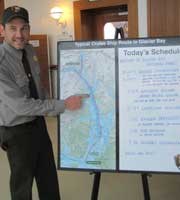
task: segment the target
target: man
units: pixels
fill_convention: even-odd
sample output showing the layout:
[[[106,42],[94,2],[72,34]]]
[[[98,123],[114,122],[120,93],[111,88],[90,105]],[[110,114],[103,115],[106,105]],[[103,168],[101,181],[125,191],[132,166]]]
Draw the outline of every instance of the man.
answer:
[[[35,176],[40,200],[60,200],[58,183],[56,170],[51,143],[47,130],[43,116],[48,115],[54,116],[60,113],[63,113],[65,109],[74,110],[79,109],[81,106],[83,95],[71,96],[64,100],[51,100],[45,99],[40,81],[39,72],[39,67],[35,53],[31,45],[28,44],[30,33],[29,16],[27,10],[21,7],[13,6],[4,10],[2,17],[1,28],[4,39],[4,43],[0,47],[0,143],[2,148],[6,151],[11,170],[10,183],[10,187],[12,200],[32,200],[32,183]]]

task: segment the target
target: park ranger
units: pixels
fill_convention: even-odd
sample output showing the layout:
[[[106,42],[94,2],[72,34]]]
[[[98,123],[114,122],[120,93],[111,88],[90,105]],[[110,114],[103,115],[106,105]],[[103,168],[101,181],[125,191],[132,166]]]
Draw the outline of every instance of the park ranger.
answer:
[[[32,189],[33,179],[36,179],[37,186],[40,200],[58,200],[60,199],[58,182],[51,141],[48,134],[44,118],[45,115],[55,116],[67,109],[72,111],[80,108],[81,107],[83,95],[73,95],[64,100],[49,99],[45,99],[44,91],[40,81],[40,71],[37,58],[33,48],[28,42],[30,34],[29,15],[27,9],[17,6],[13,6],[5,9],[2,15],[1,24],[1,33],[4,38],[4,42],[0,46],[0,145],[7,153],[8,160],[10,165],[11,174],[10,179],[10,187],[12,200],[32,200]]]

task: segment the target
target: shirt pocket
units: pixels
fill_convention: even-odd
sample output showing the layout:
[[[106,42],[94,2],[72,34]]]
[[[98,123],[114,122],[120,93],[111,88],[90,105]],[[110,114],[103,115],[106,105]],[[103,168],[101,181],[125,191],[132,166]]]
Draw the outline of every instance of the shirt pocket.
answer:
[[[41,85],[41,78],[40,73],[40,69],[36,64],[35,62],[34,67],[32,71],[33,77],[33,78],[35,82],[37,87],[39,86],[40,83]]]
[[[16,74],[15,77],[16,82],[21,91],[28,96],[30,95],[29,88],[29,82],[28,78],[26,74]]]

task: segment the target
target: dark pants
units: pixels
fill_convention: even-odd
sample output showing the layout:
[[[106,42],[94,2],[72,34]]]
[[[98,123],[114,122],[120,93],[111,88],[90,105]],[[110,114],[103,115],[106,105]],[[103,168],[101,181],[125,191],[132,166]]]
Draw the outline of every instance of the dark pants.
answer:
[[[32,200],[32,189],[33,179],[35,178],[37,185],[40,200],[60,200],[59,190],[56,170],[51,141],[48,134],[44,119],[43,118],[39,118],[32,123],[28,123],[9,128],[5,128],[4,134],[8,134],[12,133],[13,137],[5,142],[5,145],[10,166],[11,171],[10,184],[10,188],[11,192],[12,200]]]

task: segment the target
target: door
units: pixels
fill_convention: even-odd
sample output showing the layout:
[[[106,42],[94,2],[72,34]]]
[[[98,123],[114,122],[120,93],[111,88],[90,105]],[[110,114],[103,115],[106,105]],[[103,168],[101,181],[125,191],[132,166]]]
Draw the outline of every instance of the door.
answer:
[[[0,16],[1,16],[4,10],[4,0],[0,0]],[[2,30],[0,28],[0,35],[1,37],[1,32]]]
[[[114,36],[117,22],[127,22],[128,20],[128,16],[127,5],[121,5],[111,8],[105,8],[101,9],[101,8],[86,10],[82,11],[82,29],[84,36],[86,36],[85,40],[86,39],[101,40],[105,39],[105,25],[106,27],[107,23],[111,23],[114,28]],[[112,38],[106,38],[109,39],[114,39]]]
[[[78,40],[100,40],[104,39],[104,27],[109,21],[109,23],[116,22],[127,22],[128,26],[128,37],[138,37],[138,15],[137,4],[137,0],[114,0],[108,1],[110,0],[93,1],[93,2],[86,0],[79,0],[81,1],[74,2],[74,17],[75,35],[75,39]]]
[[[2,13],[4,9],[4,0],[0,0],[0,13]]]

